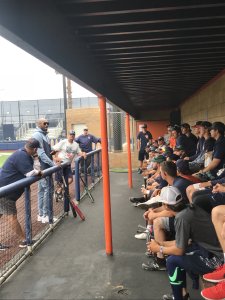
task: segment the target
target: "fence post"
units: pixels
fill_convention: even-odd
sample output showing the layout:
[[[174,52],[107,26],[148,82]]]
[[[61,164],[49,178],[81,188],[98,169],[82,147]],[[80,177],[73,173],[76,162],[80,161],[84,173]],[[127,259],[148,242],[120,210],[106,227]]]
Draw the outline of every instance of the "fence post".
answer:
[[[79,168],[80,158],[77,158],[75,161],[75,197],[77,201],[80,201],[80,179]]]
[[[132,188],[132,169],[131,156],[130,139],[130,117],[128,113],[126,113],[126,135],[127,149],[128,165],[128,182],[129,188]]]
[[[95,180],[95,176],[94,163],[94,155],[92,155],[91,158],[91,174],[92,182],[94,185]]]
[[[106,254],[108,255],[112,255],[113,253],[112,240],[112,234],[111,213],[110,190],[109,169],[108,147],[107,132],[107,127],[106,106],[106,99],[103,97],[99,97],[100,113],[101,138],[102,152],[102,162],[103,184],[104,206],[104,214],[105,234]]]
[[[90,158],[86,157],[88,158],[86,159],[83,159],[83,164],[84,162],[83,166],[84,170],[84,177],[85,185],[88,186],[88,181],[87,166],[87,159],[88,159]]]
[[[31,211],[30,194],[30,187],[25,187],[25,235],[27,244],[29,247],[32,243],[32,228],[31,215]]]
[[[100,152],[97,152],[97,175],[99,179],[100,176]]]

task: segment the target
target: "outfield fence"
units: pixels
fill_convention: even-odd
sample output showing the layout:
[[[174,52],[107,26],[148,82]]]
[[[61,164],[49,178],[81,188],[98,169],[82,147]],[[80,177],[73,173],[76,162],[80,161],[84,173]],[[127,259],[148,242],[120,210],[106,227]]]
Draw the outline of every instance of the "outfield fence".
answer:
[[[37,220],[38,210],[37,196],[38,194],[38,181],[41,179],[37,177],[30,177],[18,181],[9,185],[0,188],[0,198],[5,196],[18,188],[24,188],[25,190],[24,194],[16,201],[17,213],[17,218],[26,235],[27,247],[22,249],[18,247],[20,241],[8,217],[4,214],[0,219],[0,243],[9,247],[9,248],[3,251],[0,251],[0,284],[2,284],[17,268],[27,257],[31,255],[33,251],[54,229],[64,218],[67,214],[65,211],[65,201],[68,201],[64,193],[64,199],[59,201],[54,198],[47,204],[48,210],[52,210],[54,218],[54,222],[49,217],[49,223],[43,223]],[[75,170],[74,181],[70,187],[70,194],[71,196],[75,194],[78,201],[82,199],[86,195],[91,196],[91,191],[101,178],[101,149],[88,153],[87,161],[79,157],[75,162]],[[44,171],[42,177],[47,179],[54,175],[56,172],[60,171],[69,165],[65,163],[59,166],[52,167]]]

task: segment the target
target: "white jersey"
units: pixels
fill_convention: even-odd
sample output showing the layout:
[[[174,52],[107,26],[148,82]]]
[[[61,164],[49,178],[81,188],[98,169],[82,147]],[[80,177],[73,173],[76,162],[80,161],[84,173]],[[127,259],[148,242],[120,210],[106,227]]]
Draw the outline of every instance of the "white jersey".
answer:
[[[67,139],[63,139],[65,140],[62,140],[58,143],[53,146],[52,149],[58,152],[59,152],[58,157],[64,162],[69,161],[71,163],[75,156],[77,156],[81,151],[81,150],[78,144],[74,140],[71,144]]]

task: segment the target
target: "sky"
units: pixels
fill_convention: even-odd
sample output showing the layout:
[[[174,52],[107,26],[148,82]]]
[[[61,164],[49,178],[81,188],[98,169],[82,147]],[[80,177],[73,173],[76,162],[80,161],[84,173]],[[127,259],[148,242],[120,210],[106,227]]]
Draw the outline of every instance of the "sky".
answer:
[[[30,100],[39,99],[46,99],[63,98],[62,76],[60,74],[56,74],[55,70],[50,67],[18,47],[0,36],[0,101]],[[95,95],[74,82],[72,82],[72,98],[87,97],[93,97]]]

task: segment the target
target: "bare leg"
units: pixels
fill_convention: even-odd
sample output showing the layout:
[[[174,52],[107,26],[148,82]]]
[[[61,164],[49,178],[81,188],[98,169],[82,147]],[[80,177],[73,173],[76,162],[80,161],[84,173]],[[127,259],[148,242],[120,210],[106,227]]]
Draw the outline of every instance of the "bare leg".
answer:
[[[73,178],[71,177],[68,178],[68,182],[69,186],[73,181]]]
[[[161,218],[156,218],[156,220],[155,218],[153,222],[154,230],[154,237],[156,242],[160,244],[164,241],[166,240],[165,231],[162,224]],[[162,258],[164,258],[163,254],[159,252],[157,253],[157,257]]]
[[[7,215],[6,218],[7,218],[7,222],[10,224],[12,231],[15,231],[18,236],[19,236],[21,240],[25,240],[25,235],[17,219],[17,215]]]
[[[194,185],[191,185],[187,187],[186,192],[188,198],[190,203],[192,203],[192,197],[193,193],[197,190],[192,186]]]
[[[223,238],[221,233],[224,233],[224,229],[225,215],[225,205],[220,205],[213,208],[212,213],[212,221],[214,225],[217,235],[218,238],[221,246],[223,250],[223,253],[225,253],[225,239]]]

